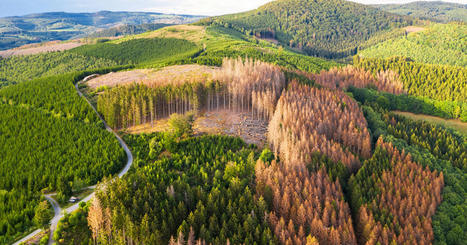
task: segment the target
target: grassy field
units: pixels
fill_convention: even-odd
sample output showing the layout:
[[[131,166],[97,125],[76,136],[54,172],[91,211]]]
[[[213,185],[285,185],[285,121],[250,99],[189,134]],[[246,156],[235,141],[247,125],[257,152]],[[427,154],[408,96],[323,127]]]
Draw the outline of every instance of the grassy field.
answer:
[[[393,110],[394,113],[408,117],[415,120],[424,120],[429,122],[432,123],[444,126],[448,128],[451,128],[467,136],[467,123],[464,123],[459,120],[449,119],[445,119],[438,117],[421,114],[416,114],[408,112],[394,111]]]

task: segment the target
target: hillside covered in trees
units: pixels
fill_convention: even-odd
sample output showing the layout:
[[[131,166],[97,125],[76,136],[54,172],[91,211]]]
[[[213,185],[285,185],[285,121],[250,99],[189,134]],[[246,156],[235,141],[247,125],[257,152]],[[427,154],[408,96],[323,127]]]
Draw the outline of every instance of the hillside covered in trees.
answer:
[[[257,9],[248,12],[204,19],[200,23],[208,25],[218,25],[234,29],[243,33],[261,38],[277,39],[282,45],[302,50],[309,55],[333,58],[337,58],[349,56],[356,54],[358,47],[371,38],[398,27],[403,27],[413,24],[413,19],[384,12],[372,7],[342,0],[279,0],[267,4]]]
[[[454,3],[442,1],[418,1],[405,4],[382,4],[374,5],[374,7],[378,8],[385,11],[397,14],[411,16],[417,18],[433,20],[435,21],[444,23],[456,21],[460,21],[467,22],[467,5],[465,4]]]
[[[419,32],[410,33],[406,35],[385,41],[358,52],[359,55],[363,57],[386,58],[397,56],[402,56],[407,57],[417,62],[427,63],[440,65],[440,64],[467,67],[467,38],[465,34],[467,31],[467,24],[463,23],[451,23],[449,24],[431,24]]]
[[[454,63],[463,61],[463,24],[430,24],[424,32],[407,35],[405,27],[421,21],[380,11],[372,7],[341,0],[278,0],[250,12],[205,19],[195,25],[170,26],[113,40],[104,39],[65,51],[0,59],[0,167],[0,244],[10,244],[38,227],[48,228],[51,210],[43,195],[48,193],[63,205],[71,195],[79,195],[83,187],[96,184],[94,197],[60,220],[51,239],[57,244],[174,244],[383,244],[464,244],[466,237],[467,136],[453,130],[421,121],[413,121],[390,111],[396,110],[467,120],[466,76],[465,65]],[[226,113],[242,115],[228,118],[242,129],[261,123],[264,144],[247,144],[247,139],[196,131],[195,119]],[[432,47],[404,57],[377,56],[376,49],[389,41],[410,40],[415,46],[403,44],[400,50]],[[100,117],[126,142],[134,157],[129,171],[118,179],[114,175],[122,169],[125,154],[114,135],[105,130]],[[358,50],[369,55],[335,61],[311,56],[338,58],[354,55]],[[182,71],[188,65],[202,68],[198,74],[188,77]],[[163,76],[171,67],[179,67],[178,76]],[[36,244],[45,244],[49,238],[40,234],[36,238]],[[103,77],[89,78],[107,74],[116,80],[106,84]],[[89,100],[89,104],[79,96],[76,87]],[[252,117],[254,122],[243,123],[243,117]],[[129,74],[146,73],[143,79]],[[137,32],[129,26],[122,31]],[[131,128],[144,128],[136,134]]]

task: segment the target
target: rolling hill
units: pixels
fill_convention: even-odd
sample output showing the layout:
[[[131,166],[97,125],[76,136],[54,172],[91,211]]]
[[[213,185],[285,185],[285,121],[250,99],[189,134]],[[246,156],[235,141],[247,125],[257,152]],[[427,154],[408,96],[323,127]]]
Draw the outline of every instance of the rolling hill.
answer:
[[[95,32],[105,29],[123,25],[137,25],[151,23],[180,24],[193,22],[203,17],[200,16],[178,15],[144,12],[118,12],[102,11],[95,13],[76,13],[54,12],[0,18],[0,50],[17,47],[25,44],[56,40],[66,40],[78,37],[82,37]]]
[[[387,58],[395,56],[404,56],[413,59],[414,61],[433,64],[440,64],[460,66],[467,66],[467,24],[449,23],[451,24],[432,24],[421,31],[412,33],[383,42],[377,44],[359,52],[359,55],[364,57]]]
[[[430,2],[426,1],[419,1],[405,4],[390,4],[372,5],[375,7],[385,11],[397,14],[411,16],[417,18],[426,19],[444,23],[454,21],[460,21],[467,22],[467,4],[460,4],[437,1]]]
[[[367,40],[373,37],[389,31],[397,27],[409,26],[413,23],[412,18],[388,13],[369,6],[342,0],[279,0],[266,4],[253,11],[205,19],[201,23],[228,27],[247,34],[254,35],[260,38],[275,39],[283,45],[302,50],[309,55],[331,58],[337,58],[349,56],[355,54],[358,47]]]

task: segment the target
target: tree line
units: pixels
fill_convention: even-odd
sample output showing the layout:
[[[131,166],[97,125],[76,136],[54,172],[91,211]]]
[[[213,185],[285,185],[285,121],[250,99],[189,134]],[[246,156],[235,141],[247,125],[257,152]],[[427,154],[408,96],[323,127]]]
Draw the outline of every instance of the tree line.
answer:
[[[225,59],[222,68],[211,77],[206,76],[197,81],[183,81],[176,84],[167,84],[156,81],[147,81],[143,84],[135,84],[128,86],[120,86],[106,91],[99,95],[97,103],[99,111],[104,117],[111,127],[122,128],[147,123],[152,123],[156,120],[167,117],[174,113],[182,114],[191,111],[207,111],[224,109],[247,112],[258,118],[268,120],[274,111],[275,104],[285,86],[285,76],[278,67],[261,62],[248,59],[244,61],[240,59]]]
[[[404,88],[409,95],[420,96],[442,101],[455,101],[464,103],[467,102],[467,68],[463,67],[440,65],[434,65],[419,63],[415,62],[408,58],[400,57],[395,57],[386,59],[368,58],[361,58],[355,55],[354,60],[354,66],[370,71],[375,74],[381,71],[391,70],[397,73],[404,86]]]

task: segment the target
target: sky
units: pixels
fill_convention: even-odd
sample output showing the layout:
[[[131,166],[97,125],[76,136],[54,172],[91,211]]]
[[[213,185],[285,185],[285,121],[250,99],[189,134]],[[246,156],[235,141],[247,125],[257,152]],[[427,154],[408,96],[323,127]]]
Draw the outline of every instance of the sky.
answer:
[[[207,15],[217,15],[240,12],[254,9],[272,0],[0,0],[0,17],[30,14],[35,13],[60,11],[71,12],[96,12],[101,10],[120,11],[135,11],[156,12],[182,14]],[[412,0],[351,0],[366,4],[401,3],[406,3],[414,1]],[[447,0],[451,2],[467,4],[467,0]]]

